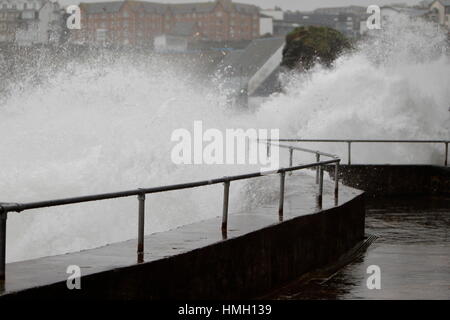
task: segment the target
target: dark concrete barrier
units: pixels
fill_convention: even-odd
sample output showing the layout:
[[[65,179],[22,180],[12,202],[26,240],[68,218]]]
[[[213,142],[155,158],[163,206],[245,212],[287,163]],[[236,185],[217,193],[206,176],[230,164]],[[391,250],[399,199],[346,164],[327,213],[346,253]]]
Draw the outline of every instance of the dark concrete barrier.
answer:
[[[82,290],[67,290],[65,281],[5,295],[0,298],[7,299],[148,299],[231,299],[252,298],[260,296],[295,279],[302,274],[335,261],[364,238],[365,211],[364,194],[358,193],[354,198],[338,206],[308,215],[295,217],[287,221],[269,226],[242,236],[219,242],[184,253],[150,262],[123,267],[84,276],[82,280]]]
[[[348,186],[362,190],[368,193],[369,196],[399,196],[432,195],[450,195],[450,168],[430,165],[341,165],[339,175],[342,183]],[[325,169],[332,173],[335,168],[330,168]]]

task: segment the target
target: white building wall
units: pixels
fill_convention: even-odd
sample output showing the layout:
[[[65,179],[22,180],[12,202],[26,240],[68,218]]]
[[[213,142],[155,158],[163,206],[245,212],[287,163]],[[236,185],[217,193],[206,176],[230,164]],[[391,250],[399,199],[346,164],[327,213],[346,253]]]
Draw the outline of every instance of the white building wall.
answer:
[[[431,10],[436,9],[438,12],[438,20],[439,24],[444,25],[445,23],[445,7],[438,1],[434,1],[431,6],[430,9]]]
[[[5,4],[7,8],[11,9],[15,8],[20,11],[20,15],[24,14],[24,18],[15,33],[15,41],[18,45],[25,46],[29,46],[35,44],[47,44],[51,42],[55,42],[59,40],[59,33],[60,19],[59,6],[57,3],[47,0],[0,0],[0,8],[2,8]],[[37,11],[37,18],[35,15]]]
[[[273,35],[274,30],[273,19],[272,17],[261,17],[260,20],[260,35],[264,35],[268,34]]]
[[[161,51],[165,50],[167,46],[166,41],[166,37],[165,35],[161,35],[154,38],[154,47],[156,51]]]

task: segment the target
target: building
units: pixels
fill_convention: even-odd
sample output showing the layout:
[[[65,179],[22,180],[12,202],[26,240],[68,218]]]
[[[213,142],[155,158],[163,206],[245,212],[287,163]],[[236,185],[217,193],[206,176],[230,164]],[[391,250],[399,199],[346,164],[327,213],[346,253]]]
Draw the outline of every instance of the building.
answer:
[[[282,21],[284,18],[284,13],[282,9],[278,7],[273,8],[275,9],[264,9],[259,12],[263,15],[272,17],[274,21]]]
[[[396,6],[382,6],[381,9],[381,24],[391,21],[399,14],[409,17],[411,19],[424,19],[436,22],[440,21],[439,20],[439,14],[437,9],[433,9],[425,8],[421,6],[416,7]],[[361,21],[361,34],[364,34],[370,31],[368,29],[365,21]]]
[[[127,1],[114,1],[116,2],[84,3],[80,3],[81,17],[81,30],[72,30],[71,37],[71,41],[84,44],[87,43],[112,44],[126,45],[139,43],[144,44],[148,44],[153,43],[153,36],[161,34],[165,31],[164,15],[167,10],[167,6],[155,3]]]
[[[177,22],[175,26],[168,32],[155,37],[154,40],[154,47],[156,51],[163,52],[186,52],[188,49],[189,43],[198,39],[202,39],[202,35],[196,22]]]
[[[450,32],[450,0],[436,0],[431,4],[430,9],[431,14],[432,14],[436,15],[437,21],[440,25],[445,26]]]
[[[427,16],[430,10],[422,8],[403,7],[389,6],[385,6],[381,8],[381,13],[382,19],[389,19],[389,17],[394,17],[398,14],[402,14],[407,16],[411,18],[422,18]]]
[[[314,13],[319,14],[327,14],[334,15],[343,14],[364,15],[367,11],[367,7],[361,6],[349,6],[345,7],[335,7],[319,8],[315,10],[314,9]]]
[[[326,26],[339,31],[348,37],[357,37],[360,32],[360,28],[361,16],[350,13],[325,14],[310,12],[288,11],[284,13],[284,19],[279,21],[274,21],[274,34],[280,36],[287,34],[297,27],[306,26]]]
[[[6,42],[10,43],[15,41],[15,35],[19,20],[20,12],[11,1],[2,0],[0,3],[0,43]]]
[[[26,46],[37,44],[46,44],[58,42],[61,30],[62,22],[62,17],[60,8],[58,3],[47,0],[0,0],[0,42],[13,42],[19,45]]]
[[[81,14],[81,29],[73,32],[72,40],[81,43],[106,43],[118,45],[146,45],[154,42],[155,37],[172,33],[174,28],[182,23],[195,25],[203,41],[229,41],[250,40],[260,36],[260,23],[259,8],[253,5],[235,3],[230,0],[216,0],[212,2],[177,4],[164,4],[140,1],[126,1],[87,3],[80,4]]]
[[[274,20],[272,16],[269,16],[262,14],[260,16],[260,35],[263,36],[268,36],[266,35],[272,36],[274,32]]]

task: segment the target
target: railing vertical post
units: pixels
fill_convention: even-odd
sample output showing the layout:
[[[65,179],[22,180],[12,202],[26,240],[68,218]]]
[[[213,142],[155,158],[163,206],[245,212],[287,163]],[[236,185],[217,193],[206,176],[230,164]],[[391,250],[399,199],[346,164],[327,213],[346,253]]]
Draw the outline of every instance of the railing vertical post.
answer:
[[[293,165],[293,151],[294,151],[292,147],[290,148],[289,149],[289,167],[291,168]],[[292,175],[292,171],[288,173],[290,174],[288,175]]]
[[[446,142],[445,145],[445,164],[443,165],[448,166],[448,148],[449,142]]]
[[[351,165],[351,141],[346,142],[348,143],[348,165]]]
[[[267,153],[267,158],[271,157],[270,156],[271,150],[271,144],[270,140],[267,140],[266,148],[267,150],[266,149]]]
[[[323,166],[319,166],[319,177],[320,175],[319,184],[319,188],[317,198],[318,207],[321,208],[322,208],[323,200]]]
[[[139,196],[138,194],[139,207],[138,228],[138,245],[137,249],[138,259],[138,263],[142,263],[144,259],[144,241],[145,219],[145,198],[146,198],[145,194],[140,194]]]
[[[293,165],[293,150],[294,152],[293,148],[289,148],[289,167],[292,167]]]
[[[224,182],[224,189],[223,208],[223,213],[221,231],[222,229],[222,234],[223,234],[225,238],[227,233],[228,217],[229,197],[230,182],[229,181],[225,181],[227,182]]]
[[[2,288],[4,284],[5,279],[6,267],[6,240],[7,212],[1,212],[0,215],[0,287]]]
[[[339,178],[338,174],[339,168],[339,162],[336,162],[335,167],[335,173],[334,171],[335,177],[335,189],[334,187],[335,200],[338,200],[339,194]]]
[[[280,191],[279,210],[279,219],[281,223],[283,221],[284,205],[285,183],[285,172],[281,172],[280,175]]]
[[[321,166],[317,166],[316,171],[316,184],[319,184],[320,167]],[[320,162],[320,154],[318,153],[316,153],[316,161],[317,163]]]

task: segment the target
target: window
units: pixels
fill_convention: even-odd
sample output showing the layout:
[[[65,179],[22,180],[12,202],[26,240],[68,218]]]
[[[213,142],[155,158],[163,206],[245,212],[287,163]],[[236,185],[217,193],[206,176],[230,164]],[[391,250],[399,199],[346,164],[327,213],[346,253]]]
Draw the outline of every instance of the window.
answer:
[[[107,35],[107,34],[106,30],[103,30],[100,29],[96,30],[96,39],[98,42],[102,42],[106,41]]]

